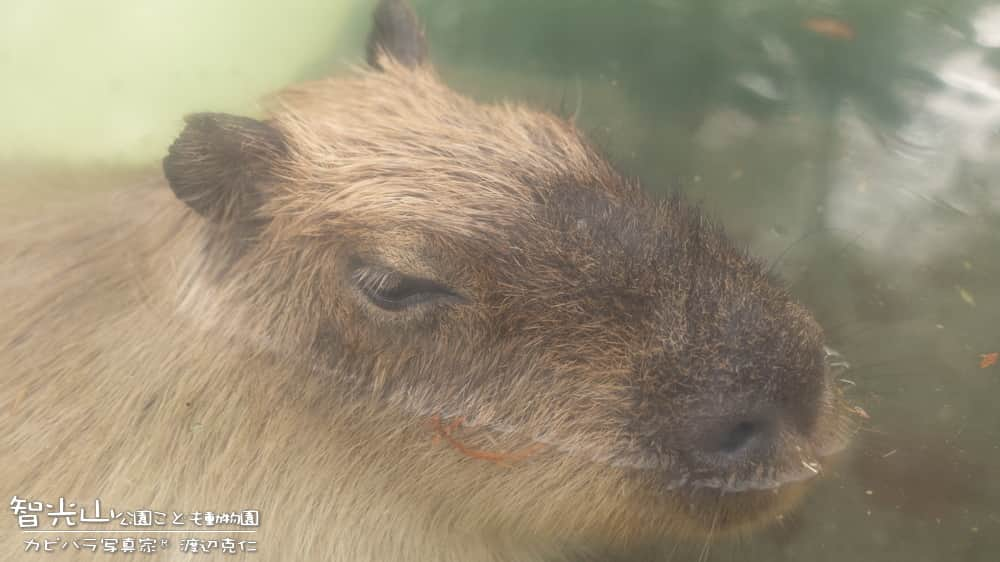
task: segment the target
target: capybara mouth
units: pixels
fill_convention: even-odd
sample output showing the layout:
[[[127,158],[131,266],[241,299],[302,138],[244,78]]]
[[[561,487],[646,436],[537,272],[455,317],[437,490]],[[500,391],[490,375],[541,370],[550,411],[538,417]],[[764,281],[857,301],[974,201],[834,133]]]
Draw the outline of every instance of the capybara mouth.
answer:
[[[800,503],[808,487],[806,482],[786,482],[779,488],[768,490],[755,489],[738,492],[727,492],[719,489],[707,488],[694,489],[686,491],[680,504],[687,519],[684,530],[689,537],[720,537],[734,534],[745,530],[768,525],[779,516],[792,510]]]
[[[711,461],[691,454],[661,453],[621,449],[611,452],[582,444],[582,440],[556,440],[550,435],[538,434],[531,438],[519,438],[523,433],[508,425],[469,420],[461,416],[443,416],[435,413],[429,417],[429,426],[433,432],[433,441],[447,443],[460,454],[474,459],[512,466],[543,455],[562,455],[653,479],[657,492],[712,490],[725,494],[760,491],[773,491],[787,485],[803,483],[822,474],[824,462],[844,449],[849,442],[848,420],[843,413],[831,422],[838,430],[810,439],[789,435],[781,449],[762,462],[746,462],[728,469],[712,466]],[[494,445],[499,441],[505,442],[503,446]]]
[[[429,419],[437,441],[444,440],[460,453],[472,458],[504,464],[524,462],[541,453],[561,455],[639,474],[658,474],[656,488],[665,492],[706,489],[727,493],[774,490],[786,485],[808,481],[820,475],[825,461],[847,448],[856,427],[851,408],[843,397],[839,382],[850,366],[840,354],[828,347],[824,349],[828,384],[824,388],[816,423],[807,437],[789,429],[778,433],[766,454],[756,458],[730,459],[722,467],[713,456],[685,450],[654,450],[627,444],[609,447],[582,435],[573,435],[547,430],[530,432],[517,425],[483,415],[469,417],[458,411],[449,411],[403,399],[405,409],[418,411]]]
[[[464,417],[457,410],[447,411],[404,400],[408,410],[418,410],[429,418],[432,440],[460,455],[480,462],[504,465],[515,469],[535,463],[575,461],[593,467],[606,467],[609,478],[621,478],[633,492],[668,511],[682,515],[671,527],[683,536],[717,536],[738,532],[776,521],[778,516],[793,509],[835,456],[847,447],[856,428],[855,411],[844,398],[842,380],[849,366],[840,354],[826,347],[825,352],[826,373],[816,421],[806,436],[789,426],[776,431],[772,444],[765,453],[717,462],[717,457],[684,450],[653,450],[628,442],[609,447],[606,442],[579,434],[570,434],[551,431],[526,432],[524,425],[486,416]]]

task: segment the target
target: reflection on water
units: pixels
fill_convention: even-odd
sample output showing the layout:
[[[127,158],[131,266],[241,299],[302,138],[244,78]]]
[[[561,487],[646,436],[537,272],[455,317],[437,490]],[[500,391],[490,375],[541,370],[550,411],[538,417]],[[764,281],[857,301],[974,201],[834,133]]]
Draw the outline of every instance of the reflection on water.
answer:
[[[709,559],[771,560],[1000,561],[1000,364],[980,368],[981,356],[1000,349],[1000,5],[971,0],[911,1],[837,0],[809,1],[634,0],[414,0],[425,21],[442,75],[458,88],[483,99],[519,98],[579,116],[578,123],[653,191],[682,190],[708,207],[734,234],[771,262],[828,329],[830,344],[851,361],[852,396],[868,418],[851,455],[836,466],[800,512],[782,518],[773,529],[735,544],[716,544]],[[0,168],[0,185],[30,185],[11,162]],[[350,27],[364,28],[370,6],[358,1]],[[676,560],[695,558],[701,551],[699,545],[675,553]],[[340,51],[330,58],[359,57],[360,51]],[[193,101],[188,111],[225,108],[199,106]]]
[[[978,2],[769,2],[669,1],[623,3],[506,1],[442,2],[421,2],[446,76],[478,97],[529,96],[553,109],[580,106],[579,122],[652,190],[680,189],[710,208],[731,231],[776,266],[827,327],[831,345],[851,361],[851,392],[867,419],[853,451],[798,512],[784,517],[773,529],[738,543],[715,545],[709,559],[774,560],[994,561],[1000,558],[1000,480],[990,476],[1000,468],[1000,369],[980,367],[981,355],[1000,350],[1000,131],[1000,7]],[[702,554],[701,544],[675,552],[675,559],[694,559]]]
[[[908,122],[886,139],[874,133],[854,112],[843,112],[839,123],[844,140],[826,210],[826,222],[839,233],[865,233],[856,241],[875,259],[894,262],[899,267],[925,265],[953,253],[979,220],[1000,211],[1000,192],[989,178],[975,177],[975,170],[986,171],[998,155],[997,133],[1000,126],[1000,72],[990,64],[988,44],[992,36],[1000,33],[1000,10],[984,9],[973,19],[977,42],[943,55],[932,67],[941,84],[933,92],[911,99],[912,111]]]

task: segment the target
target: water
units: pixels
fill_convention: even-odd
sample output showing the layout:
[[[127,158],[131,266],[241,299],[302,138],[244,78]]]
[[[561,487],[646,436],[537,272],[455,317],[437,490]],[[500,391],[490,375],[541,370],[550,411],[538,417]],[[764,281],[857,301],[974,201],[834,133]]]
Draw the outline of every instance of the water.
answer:
[[[479,97],[529,97],[548,107],[579,115],[577,120],[652,191],[680,190],[702,203],[756,253],[769,260],[827,328],[831,344],[851,361],[852,397],[868,417],[852,451],[827,476],[802,509],[760,535],[712,546],[708,559],[770,560],[991,561],[1000,559],[1000,410],[1000,364],[983,367],[1000,347],[1000,77],[1000,7],[978,2],[736,2],[698,1],[596,2],[433,2],[420,3],[444,74]],[[700,557],[701,545],[680,546],[676,559]]]
[[[682,191],[708,208],[736,237],[770,262],[827,329],[830,345],[850,360],[851,395],[867,418],[852,450],[826,475],[802,508],[770,529],[741,540],[715,544],[706,555],[712,560],[996,561],[1000,557],[1000,364],[989,364],[1000,343],[1000,8],[981,1],[828,0],[824,2],[681,0],[417,0],[440,72],[452,86],[482,100],[519,99],[571,115],[621,166],[655,192]],[[14,85],[1,105],[8,133],[0,136],[0,188],[5,209],[45,205],[108,178],[127,178],[154,164],[186,111],[253,109],[253,100],[270,89],[359,60],[369,3],[348,1],[329,13],[304,0],[285,4],[287,22],[312,22],[305,33],[280,32],[288,56],[258,57],[268,43],[230,34],[213,43],[209,32],[190,32],[213,56],[206,62],[197,48],[162,60],[201,60],[200,71],[173,85],[169,72],[85,59],[95,45],[126,40],[110,31],[105,38],[83,38],[68,60],[90,65],[89,80],[70,95],[32,98],[29,86],[50,87],[75,73],[30,73],[14,59],[33,26],[28,4],[15,2],[9,8],[21,16],[7,19],[8,44],[0,49],[0,68]],[[257,4],[239,10],[256,29],[273,29]],[[675,560],[702,556],[701,544],[679,546]],[[175,87],[188,93],[180,102],[166,94],[150,99],[150,90]],[[128,23],[170,27],[146,13]],[[213,26],[234,26],[224,10],[213,14]],[[94,138],[110,122],[119,136]],[[329,33],[321,32],[317,14],[329,16]],[[34,63],[56,65],[54,57],[42,53]],[[164,34],[165,50],[182,39]]]

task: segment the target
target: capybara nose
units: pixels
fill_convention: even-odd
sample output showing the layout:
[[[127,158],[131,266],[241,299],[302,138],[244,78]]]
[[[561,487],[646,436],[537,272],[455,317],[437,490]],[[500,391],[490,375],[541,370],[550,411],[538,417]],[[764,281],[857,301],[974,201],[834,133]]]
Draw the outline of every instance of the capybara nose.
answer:
[[[764,462],[776,444],[778,422],[775,417],[761,414],[742,414],[733,416],[727,416],[711,423],[694,444],[700,453],[712,459],[721,466],[748,461]]]

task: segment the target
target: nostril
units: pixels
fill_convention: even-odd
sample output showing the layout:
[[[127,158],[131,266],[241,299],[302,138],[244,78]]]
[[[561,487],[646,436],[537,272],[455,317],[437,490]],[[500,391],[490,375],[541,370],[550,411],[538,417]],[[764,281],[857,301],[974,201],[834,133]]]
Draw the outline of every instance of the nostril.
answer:
[[[723,453],[732,454],[748,447],[755,437],[764,432],[764,423],[753,420],[745,420],[739,422],[724,432],[718,444],[718,450]]]

